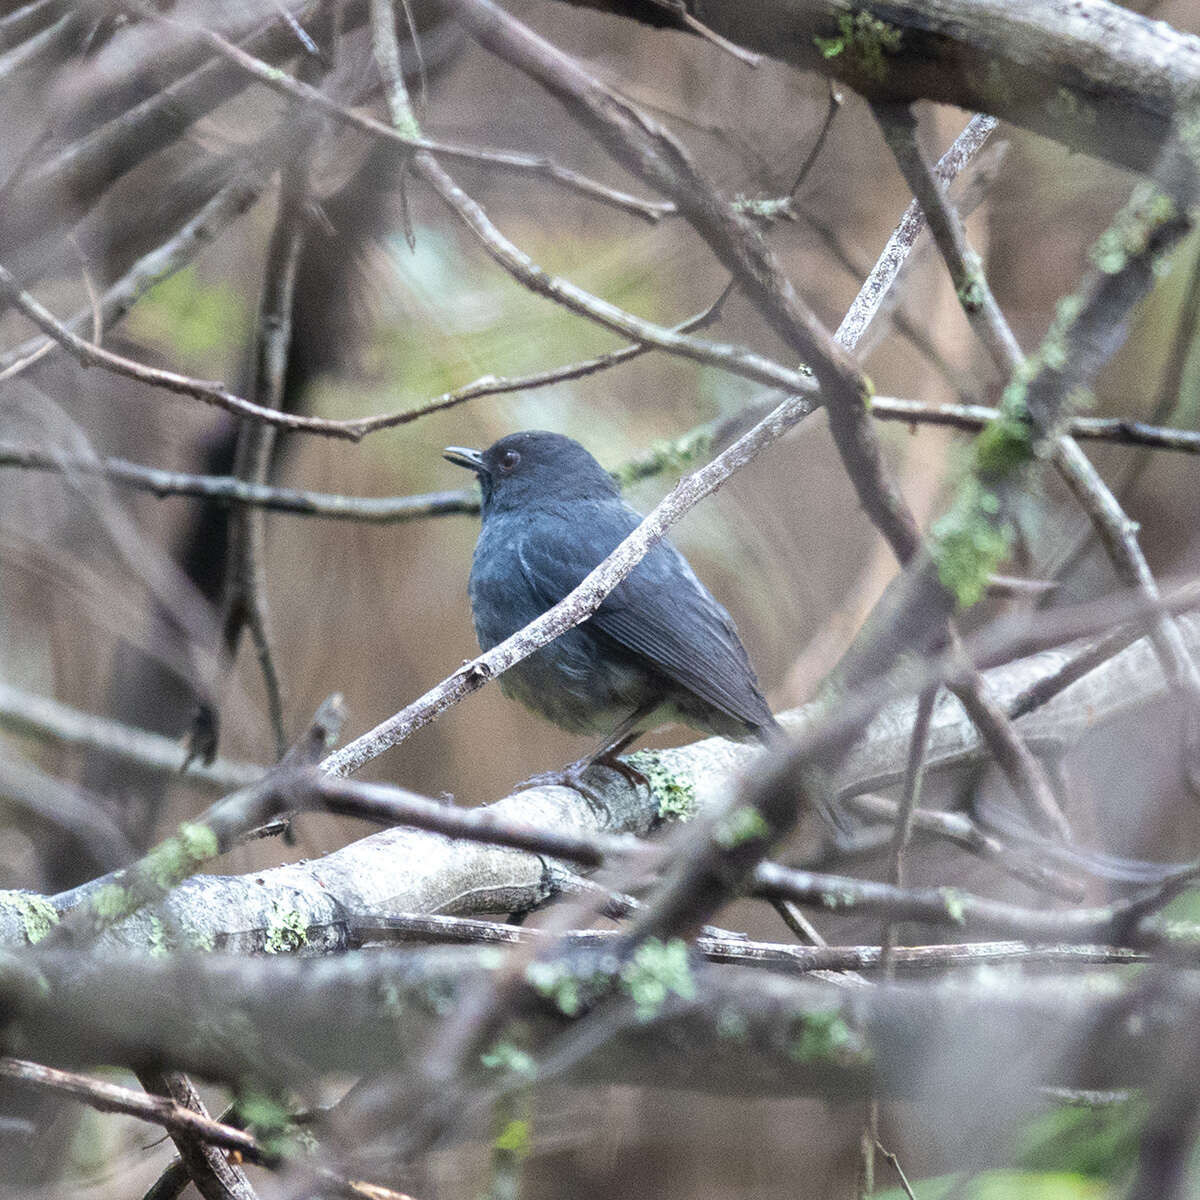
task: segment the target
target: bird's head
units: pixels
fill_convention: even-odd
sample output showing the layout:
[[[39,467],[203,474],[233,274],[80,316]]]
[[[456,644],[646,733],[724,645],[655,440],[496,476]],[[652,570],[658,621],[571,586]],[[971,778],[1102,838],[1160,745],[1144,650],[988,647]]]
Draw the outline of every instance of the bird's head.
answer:
[[[444,457],[449,461],[475,472],[480,481],[483,497],[483,512],[533,505],[539,507],[618,495],[619,491],[613,479],[581,444],[562,435],[543,431],[525,431],[505,436],[483,451],[460,447],[446,447]]]

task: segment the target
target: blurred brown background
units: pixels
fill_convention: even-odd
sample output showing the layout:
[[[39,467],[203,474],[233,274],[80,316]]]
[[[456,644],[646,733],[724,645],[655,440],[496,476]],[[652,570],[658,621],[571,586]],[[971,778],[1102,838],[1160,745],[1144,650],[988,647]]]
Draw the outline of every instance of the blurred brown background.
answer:
[[[416,247],[406,246],[394,173],[371,173],[366,140],[336,129],[315,149],[326,204],[305,251],[294,384],[313,413],[350,417],[411,406],[484,374],[510,375],[571,361],[618,344],[611,336],[518,289],[417,181],[405,187]],[[457,515],[386,527],[270,515],[267,583],[290,734],[296,736],[327,693],[345,693],[353,737],[410,701],[476,651],[465,591],[477,520]],[[857,506],[818,414],[679,525],[673,537],[736,620],[774,709],[808,699],[894,569]],[[530,1195],[772,1198],[845,1194],[863,1115],[804,1102],[728,1101],[620,1090],[546,1116],[530,1175]],[[0,474],[0,673],[9,683],[180,736],[188,717],[188,698],[162,679],[129,697],[120,675],[146,646],[150,593],[115,550],[95,505],[56,476]],[[279,457],[276,483],[356,496],[406,494],[464,486],[463,474],[440,458],[446,444],[484,446],[514,428],[551,428],[582,440],[605,465],[749,404],[755,385],[660,354],[544,391],[482,399],[355,444],[292,436]],[[769,61],[752,70],[703,41],[544,3],[518,6],[524,19],[671,126],[726,193],[750,197],[786,194],[819,132],[829,86]],[[508,235],[544,267],[652,320],[671,325],[710,304],[727,282],[720,267],[678,220],[652,225],[541,183],[463,166],[452,172]],[[1000,129],[1008,148],[970,225],[1005,313],[1028,351],[1082,271],[1088,245],[1128,195],[1133,177],[1017,130]],[[774,224],[767,234],[799,290],[833,328],[910,199],[863,101],[847,93],[824,150],[798,195],[799,220]],[[195,376],[243,385],[274,198],[268,198],[204,253],[195,266],[157,287],[106,341]],[[551,728],[488,687],[373,764],[365,774],[472,805],[505,795],[516,782],[592,748]],[[421,121],[432,137],[539,152],[642,195],[537,87],[473,45],[461,44],[432,68]],[[60,354],[28,374],[101,453],[193,472],[227,429],[226,417],[201,405],[68,364]],[[900,309],[929,346],[920,348],[893,326],[864,363],[880,393],[933,401],[997,399],[999,381],[970,335],[940,264],[927,246],[905,282]],[[1175,270],[1139,312],[1130,338],[1097,387],[1097,412],[1150,417],[1200,250],[1195,236],[1174,254]],[[1200,493],[1189,457],[1157,455],[1127,495],[1153,568],[1170,578],[1197,569]],[[56,888],[89,875],[66,839],[48,860],[41,826],[0,798],[0,887]],[[957,437],[887,425],[880,433],[910,500],[924,521],[938,512]],[[256,660],[246,644],[222,694],[222,754],[267,763],[273,752]],[[142,543],[165,556],[204,549],[195,500],[112,491]],[[288,855],[311,857],[362,834],[359,824],[303,816],[294,848],[262,841],[230,853],[220,869],[244,873]],[[278,98],[253,90],[214,113],[190,137],[208,152],[239,145],[281,110]],[[113,797],[144,846],[209,800],[178,779],[154,802]],[[1050,487],[1026,570],[1047,577],[1081,534],[1083,519]],[[81,1176],[94,1157],[95,1187],[70,1194],[134,1195],[126,1183],[147,1170],[136,1139],[77,1148]],[[1154,783],[1106,738],[1088,751],[1112,805]],[[5,735],[5,742],[52,773],[107,787],[102,761]],[[946,1169],[943,1151],[923,1143],[921,1114],[893,1112],[887,1122],[915,1175]],[[784,353],[745,302],[735,295],[711,336]],[[1183,854],[1196,831],[1176,829],[1165,843],[1147,816],[1120,835],[1121,849]],[[87,302],[77,267],[54,272],[38,292],[60,314]],[[1112,585],[1107,565],[1093,552],[1073,567],[1062,594],[1079,599]],[[968,115],[924,108],[921,131],[931,153],[944,151]],[[1191,354],[1171,416],[1195,426],[1200,362]],[[428,1195],[469,1195],[471,1164],[455,1156]],[[4,436],[39,436],[19,418],[35,400],[2,382],[11,422]],[[783,938],[775,919],[747,906],[726,919],[753,934]],[[1200,29],[1195,3],[1158,4],[1153,14],[1184,29]],[[1136,454],[1095,451],[1107,477],[1120,481]],[[674,480],[663,477],[637,486],[629,498],[646,510]],[[168,151],[126,186],[135,198],[171,160]],[[54,97],[53,80],[28,83],[28,112]],[[10,346],[30,333],[11,313],[0,325]]]

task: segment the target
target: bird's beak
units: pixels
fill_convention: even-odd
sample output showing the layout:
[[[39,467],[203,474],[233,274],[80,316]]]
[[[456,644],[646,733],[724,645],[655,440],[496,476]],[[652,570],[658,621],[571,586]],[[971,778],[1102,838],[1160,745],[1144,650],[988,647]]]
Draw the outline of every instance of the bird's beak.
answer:
[[[477,474],[481,475],[486,473],[482,452],[478,450],[461,447],[452,446],[444,448],[443,457],[450,462],[473,471]]]

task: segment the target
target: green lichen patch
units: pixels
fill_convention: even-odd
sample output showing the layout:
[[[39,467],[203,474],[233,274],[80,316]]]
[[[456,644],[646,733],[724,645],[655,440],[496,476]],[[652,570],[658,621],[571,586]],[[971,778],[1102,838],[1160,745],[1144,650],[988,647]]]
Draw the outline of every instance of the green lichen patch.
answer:
[[[968,608],[982,599],[992,573],[1009,555],[1013,534],[1010,523],[1001,517],[999,497],[972,476],[965,479],[951,508],[932,525],[930,547],[941,584],[953,595],[959,608]]]
[[[161,919],[155,915],[151,915],[148,924],[148,947],[151,957],[166,957],[170,951],[169,941],[166,929]]]
[[[1127,204],[1093,245],[1090,254],[1092,264],[1105,274],[1116,274],[1123,270],[1131,259],[1144,253],[1159,230],[1180,218],[1179,210],[1172,199],[1152,184],[1144,183],[1136,188]]]
[[[972,314],[977,313],[983,308],[984,298],[983,279],[978,275],[973,273],[967,275],[960,283],[957,289],[957,295],[960,303],[965,311]]]
[[[1166,939],[1181,943],[1200,944],[1200,923],[1191,920],[1174,919],[1162,921],[1159,926],[1162,934]]]
[[[1097,122],[1097,116],[1094,108],[1082,98],[1081,94],[1060,85],[1046,103],[1054,122],[1061,124],[1072,125],[1079,127],[1094,127]]]
[[[216,835],[205,825],[186,822],[180,825],[176,833],[148,852],[143,861],[144,876],[161,892],[166,892],[191,875],[202,865],[218,855],[219,847]]]
[[[526,1118],[512,1118],[505,1122],[493,1140],[493,1149],[513,1155],[519,1158],[526,1158],[532,1150],[532,1122]]]
[[[652,443],[645,453],[615,469],[611,474],[618,485],[624,488],[644,479],[666,473],[679,474],[710,453],[713,445],[713,430],[711,426],[703,426],[670,440],[659,440]]]
[[[291,1136],[295,1127],[290,1109],[280,1096],[248,1084],[236,1095],[236,1108],[247,1129],[253,1133],[268,1154],[284,1158],[295,1149]]]
[[[307,924],[301,913],[297,910],[288,908],[277,899],[272,904],[270,920],[267,929],[263,948],[266,953],[273,954],[293,952],[308,944]]]
[[[973,443],[974,465],[977,473],[983,478],[1000,479],[1030,462],[1035,456],[1034,430],[1028,421],[1004,414],[987,423]]]
[[[1176,117],[1176,132],[1181,144],[1194,161],[1200,162],[1200,105],[1193,103],[1182,109]]]
[[[644,1023],[655,1018],[671,994],[688,1001],[695,997],[695,983],[691,970],[687,946],[681,939],[672,939],[665,943],[652,937],[638,948],[631,960],[622,967],[620,975],[621,985],[633,1002],[637,1019]]]
[[[1030,378],[1044,369],[1063,371],[1069,359],[1069,336],[1085,305],[1083,297],[1077,294],[1071,294],[1061,299],[1056,306],[1056,312],[1046,336],[1038,350],[1026,363]]]
[[[796,215],[794,202],[790,196],[780,197],[747,197],[739,194],[733,201],[735,209],[759,220],[772,221],[783,219],[794,219]]]
[[[788,1055],[794,1061],[800,1063],[817,1063],[839,1058],[859,1049],[859,1041],[839,1011],[807,1013],[797,1018],[798,1029],[794,1033],[788,1047]]]
[[[17,915],[21,923],[25,938],[30,945],[36,944],[45,938],[59,921],[58,911],[51,902],[44,897],[35,893],[15,891],[0,893],[0,904],[13,910]]]
[[[757,808],[747,805],[741,805],[736,807],[717,823],[713,836],[718,845],[730,851],[752,840],[767,840],[771,834],[770,827]]]
[[[961,893],[954,888],[942,887],[941,892],[947,914],[955,924],[961,925],[965,924],[965,902]]]
[[[572,961],[536,961],[529,964],[525,971],[525,979],[535,991],[552,1002],[563,1015],[570,1017],[578,1016],[612,991],[618,963],[615,956],[600,961],[586,960],[586,966],[582,970]]]
[[[551,1000],[564,1015],[574,1017],[582,1010],[583,1001],[579,979],[566,963],[535,961],[526,968],[525,975],[527,982],[541,995]]]
[[[987,290],[981,261],[975,252],[968,250],[964,257],[962,276],[957,281],[956,292],[961,305],[968,314],[975,314],[981,311],[984,305]]]
[[[401,136],[411,140],[420,139],[422,135],[420,126],[414,114],[408,109],[397,116],[393,122],[393,126]]]
[[[532,1056],[515,1041],[509,1038],[503,1038],[498,1040],[480,1056],[481,1065],[487,1069],[531,1081],[536,1078],[537,1066]]]
[[[110,883],[100,887],[90,900],[90,909],[96,920],[103,924],[112,924],[136,910],[137,902],[129,889],[117,883]]]
[[[663,762],[658,753],[652,750],[641,750],[628,757],[628,763],[645,777],[658,804],[658,817],[663,820],[688,820],[695,816],[698,805],[695,786],[690,779],[669,769]]]
[[[192,927],[185,928],[184,936],[187,947],[192,950],[204,953],[211,953],[215,948],[216,940],[213,931]]]
[[[831,37],[814,36],[813,42],[824,58],[833,59],[843,54],[869,79],[875,82],[883,82],[887,74],[886,55],[897,53],[901,47],[903,34],[901,29],[877,18],[866,10],[855,13],[841,13],[838,18],[836,35]]]
[[[744,1041],[747,1037],[749,1030],[749,1023],[745,1015],[737,1009],[731,1006],[726,1006],[720,1010],[717,1016],[716,1027],[719,1038],[736,1041]]]

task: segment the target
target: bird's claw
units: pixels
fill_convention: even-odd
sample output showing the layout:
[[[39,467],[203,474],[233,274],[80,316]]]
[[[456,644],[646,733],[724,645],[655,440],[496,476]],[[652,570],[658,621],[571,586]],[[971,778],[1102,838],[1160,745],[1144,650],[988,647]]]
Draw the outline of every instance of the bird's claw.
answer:
[[[589,772],[596,766],[607,767],[619,774],[634,787],[649,786],[649,781],[642,772],[622,759],[614,757],[583,758],[555,771],[540,773],[518,784],[515,790],[522,791],[540,787],[560,786],[569,788],[579,793],[596,811],[607,812],[608,806],[603,796],[587,779]]]
[[[581,759],[557,770],[537,774],[518,784],[514,790],[521,791],[544,787],[564,787],[574,790],[583,796],[593,808],[602,809],[606,807],[602,798],[596,790],[584,779],[592,764],[591,759]]]

